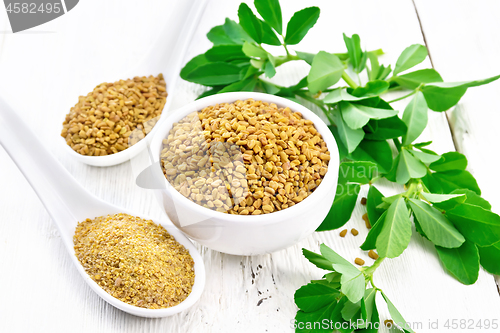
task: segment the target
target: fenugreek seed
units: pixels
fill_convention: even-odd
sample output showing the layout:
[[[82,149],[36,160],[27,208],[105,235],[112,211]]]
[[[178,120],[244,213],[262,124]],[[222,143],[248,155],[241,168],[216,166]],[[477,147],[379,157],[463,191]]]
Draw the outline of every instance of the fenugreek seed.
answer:
[[[379,256],[374,250],[370,250],[368,253],[368,256],[373,259],[375,260],[379,258]]]
[[[384,320],[384,325],[389,328],[392,328],[394,325],[394,323],[392,319],[388,319]]]
[[[369,229],[371,229],[371,227],[372,227],[368,217],[368,214],[366,213],[364,214],[363,214],[362,218],[365,222],[366,227]]]
[[[361,266],[362,266],[366,263],[365,262],[363,259],[359,258],[355,258],[354,262],[358,265]]]
[[[273,209],[271,205],[264,205],[263,204],[262,209],[264,212],[265,213],[270,213],[274,210]]]
[[[367,198],[366,197],[362,197],[360,202],[362,205],[366,205],[367,203]]]
[[[357,229],[353,228],[352,227],[351,232],[354,236],[357,236],[359,233]]]
[[[163,170],[166,177],[178,191],[198,204],[217,211],[233,214],[240,214],[246,210],[251,214],[264,214],[288,208],[305,199],[321,182],[328,169],[328,157],[320,154],[329,155],[326,145],[314,127],[312,121],[303,119],[301,114],[292,112],[289,108],[281,109],[275,105],[249,99],[232,103],[223,103],[207,107],[200,111],[191,113],[173,125],[171,130],[164,140],[161,154]],[[130,109],[140,116],[152,96],[145,92],[147,98],[143,106]],[[114,121],[112,111],[109,120]],[[204,179],[205,183],[198,181]]]
[[[347,231],[349,230],[345,229],[343,230],[339,233],[340,237],[345,237],[347,233]]]

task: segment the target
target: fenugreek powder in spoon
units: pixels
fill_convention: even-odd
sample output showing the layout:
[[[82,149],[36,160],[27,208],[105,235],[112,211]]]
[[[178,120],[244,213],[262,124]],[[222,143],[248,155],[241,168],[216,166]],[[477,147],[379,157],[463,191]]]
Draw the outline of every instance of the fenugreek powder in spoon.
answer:
[[[78,224],[74,237],[75,253],[85,270],[94,281],[108,293],[122,301],[135,306],[151,309],[167,308],[177,305],[187,298],[191,291],[194,283],[194,262],[188,251],[179,243],[161,226],[157,225],[150,220],[146,220],[125,214],[116,214],[86,220]]]

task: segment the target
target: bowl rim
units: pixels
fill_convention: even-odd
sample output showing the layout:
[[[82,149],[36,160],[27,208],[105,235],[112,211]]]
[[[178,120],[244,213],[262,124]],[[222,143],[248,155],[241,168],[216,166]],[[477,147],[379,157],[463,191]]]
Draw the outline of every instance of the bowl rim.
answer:
[[[314,206],[315,199],[327,194],[329,187],[337,184],[337,179],[340,162],[336,140],[324,121],[311,110],[291,100],[279,96],[256,92],[229,92],[210,96],[192,102],[179,109],[171,111],[166,119],[156,125],[157,130],[152,137],[150,147],[153,158],[153,163],[159,163],[163,140],[167,135],[174,123],[195,111],[199,111],[205,107],[217,104],[234,102],[240,100],[252,99],[275,104],[279,107],[288,107],[294,112],[300,112],[305,119],[312,120],[316,129],[321,135],[326,144],[331,156],[327,171],[320,185],[305,199],[294,206],[278,211],[267,214],[255,215],[237,215],[218,212],[199,205],[185,197],[172,187],[165,177],[161,168],[154,168],[155,178],[164,180],[166,186],[160,190],[172,195],[173,200],[179,200],[197,213],[219,220],[238,224],[245,223],[252,223],[252,226],[270,224],[296,216],[307,206]]]

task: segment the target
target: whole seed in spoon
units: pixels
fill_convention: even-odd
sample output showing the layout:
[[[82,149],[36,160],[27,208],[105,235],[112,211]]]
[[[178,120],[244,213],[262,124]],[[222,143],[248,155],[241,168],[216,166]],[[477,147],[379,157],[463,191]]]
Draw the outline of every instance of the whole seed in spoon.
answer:
[[[116,214],[86,220],[78,224],[74,237],[74,247],[76,256],[90,277],[110,295],[122,301],[135,306],[151,309],[167,308],[177,305],[187,298],[191,291],[194,283],[194,262],[188,251],[179,243],[161,226],[147,220],[125,214]]]
[[[86,96],[80,96],[77,104],[71,108],[64,121],[61,136],[65,138],[66,142],[73,150],[82,155],[97,156],[109,155],[122,151],[135,144],[142,139],[149,133],[158,120],[165,104],[167,95],[165,82],[161,73],[157,76],[141,77],[109,83],[102,83]]]
[[[175,124],[163,142],[161,161],[165,176],[175,189],[187,198],[204,207],[226,213],[244,215],[256,215],[270,213],[290,207],[302,201],[319,186],[327,171],[330,154],[324,141],[311,120],[304,119],[300,113],[294,112],[288,108],[279,108],[274,104],[249,99],[232,103],[218,104],[190,114]]]

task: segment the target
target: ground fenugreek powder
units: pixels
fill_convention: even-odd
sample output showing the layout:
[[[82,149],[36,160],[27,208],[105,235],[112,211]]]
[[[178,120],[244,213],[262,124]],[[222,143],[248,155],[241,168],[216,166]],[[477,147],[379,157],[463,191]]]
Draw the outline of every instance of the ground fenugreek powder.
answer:
[[[179,243],[161,226],[147,220],[125,214],[116,214],[86,220],[78,224],[74,238],[74,247],[76,256],[90,277],[109,294],[122,301],[135,306],[151,309],[167,308],[177,305],[187,298],[191,291],[194,283],[194,262],[188,251]]]
[[[311,120],[304,119],[300,113],[294,112],[288,108],[280,108],[275,104],[250,99],[214,105],[188,115],[175,124],[163,142],[161,161],[165,176],[175,189],[187,198],[207,208],[226,213],[244,215],[258,215],[282,210],[301,202],[318,187],[327,171],[330,154],[324,141]]]

